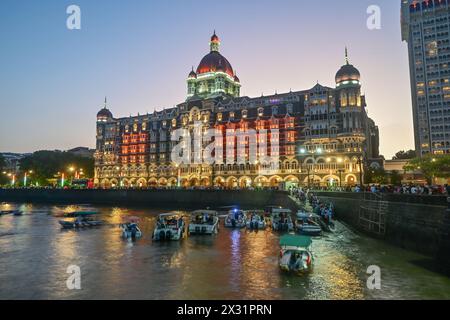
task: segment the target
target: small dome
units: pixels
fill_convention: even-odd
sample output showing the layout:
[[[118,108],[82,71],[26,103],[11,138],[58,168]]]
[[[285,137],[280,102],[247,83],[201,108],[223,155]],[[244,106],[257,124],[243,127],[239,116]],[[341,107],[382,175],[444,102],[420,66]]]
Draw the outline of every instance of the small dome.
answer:
[[[218,36],[216,34],[214,30],[214,33],[211,37],[211,42],[219,42],[220,40]]]
[[[197,78],[197,75],[195,71],[193,70],[189,73],[188,78]]]
[[[234,81],[238,83],[240,83],[240,80],[236,74],[234,77]]]
[[[100,110],[97,114],[97,118],[113,118],[113,116],[110,110],[106,108],[104,108]]]
[[[336,82],[336,83],[340,83],[344,81],[351,81],[355,80],[359,81],[360,79],[360,74],[359,70],[354,67],[354,66],[350,64],[345,64],[347,65],[342,66],[338,72],[337,73],[335,78]]]

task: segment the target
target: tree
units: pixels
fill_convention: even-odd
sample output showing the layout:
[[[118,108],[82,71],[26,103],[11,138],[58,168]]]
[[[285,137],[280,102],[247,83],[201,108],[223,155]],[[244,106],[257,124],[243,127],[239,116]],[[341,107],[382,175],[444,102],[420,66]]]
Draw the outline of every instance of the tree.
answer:
[[[7,183],[7,179],[5,175],[3,173],[4,169],[6,166],[6,161],[3,155],[1,153],[0,155],[0,185],[3,185]]]
[[[397,170],[393,170],[390,174],[390,184],[397,186],[401,185],[402,183],[402,177]]]
[[[93,177],[94,171],[94,159],[77,156],[68,152],[54,151],[38,151],[20,160],[20,166],[22,173],[30,171],[34,172],[30,178],[32,181],[37,182],[41,185],[48,185],[48,180],[61,176],[57,173],[65,173],[66,178],[73,176],[75,172],[68,172],[69,167],[73,167],[76,172],[82,169],[84,174],[83,178],[89,178]]]
[[[450,155],[426,155],[421,158],[415,158],[409,161],[407,165],[404,168],[404,170],[409,171],[421,171],[427,179],[429,183],[433,183],[434,178],[450,178]]]
[[[393,160],[407,160],[412,159],[416,157],[416,153],[415,150],[410,150],[406,151],[406,152],[402,150],[402,151],[397,152],[393,158]]]
[[[378,169],[373,168],[369,168],[369,169],[365,174],[365,182],[369,184],[373,183],[380,184],[386,184],[388,180],[387,175],[384,169],[382,168],[376,168]]]

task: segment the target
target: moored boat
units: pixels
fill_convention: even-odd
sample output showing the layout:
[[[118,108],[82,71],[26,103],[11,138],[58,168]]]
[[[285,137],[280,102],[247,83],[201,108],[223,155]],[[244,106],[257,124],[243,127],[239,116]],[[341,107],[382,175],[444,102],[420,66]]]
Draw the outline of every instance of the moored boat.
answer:
[[[295,273],[300,274],[311,271],[313,267],[314,256],[311,249],[312,241],[310,237],[306,236],[302,236],[289,234],[290,235],[285,235],[280,238],[280,246],[281,248],[279,262],[279,266],[282,271]]]
[[[217,211],[209,210],[196,210],[191,213],[191,217],[188,229],[189,234],[205,234],[210,235],[218,233],[219,227],[219,220]]]
[[[74,216],[72,220],[60,220],[59,223],[64,229],[84,228],[91,227],[96,227],[100,226],[104,224],[104,222],[100,220],[96,220],[91,217],[97,213],[88,213],[84,212],[82,213],[77,214],[79,215]]]
[[[2,210],[1,212],[0,210],[0,215],[6,215],[11,214],[16,216],[24,214],[23,213],[23,212],[19,210]]]
[[[262,230],[266,228],[266,223],[265,219],[264,212],[263,210],[249,210],[244,212],[247,216],[247,221],[246,225],[247,229],[254,230]]]
[[[176,241],[180,240],[183,236],[185,231],[185,223],[183,217],[177,214],[173,213],[167,213],[159,215],[157,220],[156,227],[153,233],[153,240],[156,241],[165,241],[163,240],[172,241],[170,240]]]
[[[244,211],[243,211],[236,208],[230,211],[225,219],[225,227],[230,228],[242,228],[246,227],[247,220]]]
[[[322,229],[317,220],[313,215],[308,213],[299,211],[297,214],[296,221],[296,228],[298,233],[302,235],[313,236],[320,236],[322,233]]]
[[[122,230],[122,238],[127,239],[135,239],[140,238],[142,237],[142,233],[138,225],[139,219],[138,217],[126,217],[123,222],[120,226]]]
[[[294,230],[294,224],[291,216],[292,212],[290,209],[280,208],[273,208],[271,211],[271,216],[270,218],[272,229],[276,231],[286,231],[290,232]]]

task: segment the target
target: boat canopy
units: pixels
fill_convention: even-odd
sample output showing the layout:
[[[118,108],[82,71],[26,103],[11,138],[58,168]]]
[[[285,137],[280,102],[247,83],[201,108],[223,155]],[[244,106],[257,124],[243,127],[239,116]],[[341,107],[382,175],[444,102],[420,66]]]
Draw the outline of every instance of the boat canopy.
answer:
[[[191,213],[192,216],[207,214],[211,216],[216,215],[218,215],[218,212],[213,210],[196,210],[192,212]]]
[[[280,238],[280,246],[301,247],[305,248],[309,247],[312,243],[312,242],[311,238],[307,236],[303,236],[295,235],[287,234],[289,235],[285,235]]]
[[[98,212],[90,211],[82,211],[78,212],[72,212],[67,215],[74,216],[85,216],[94,215],[98,214]]]

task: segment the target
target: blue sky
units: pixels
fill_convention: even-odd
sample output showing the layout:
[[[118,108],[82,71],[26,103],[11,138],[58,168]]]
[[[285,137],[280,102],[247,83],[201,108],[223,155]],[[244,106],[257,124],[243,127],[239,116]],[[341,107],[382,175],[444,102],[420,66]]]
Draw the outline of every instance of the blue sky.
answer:
[[[174,106],[186,98],[185,80],[192,66],[196,67],[201,59],[208,51],[208,40],[215,28],[221,39],[221,51],[230,61],[242,82],[242,95],[257,96],[279,92],[311,88],[318,81],[325,85],[334,85],[334,75],[344,62],[344,46],[348,45],[351,62],[361,71],[363,90],[366,94],[369,114],[379,124],[381,136],[381,152],[388,158],[397,151],[413,147],[412,117],[409,78],[407,49],[400,36],[400,1],[388,0],[327,0],[315,1],[293,0],[253,0],[239,1],[167,0],[163,1],[75,0],[1,0],[0,5],[0,112],[0,151],[28,152],[43,149],[66,149],[78,146],[95,146],[95,116],[107,95],[109,107],[115,116],[128,116]],[[81,30],[67,30],[66,25],[66,9],[71,3],[81,7]],[[367,7],[373,4],[380,5],[382,29],[372,31],[366,28]]]

